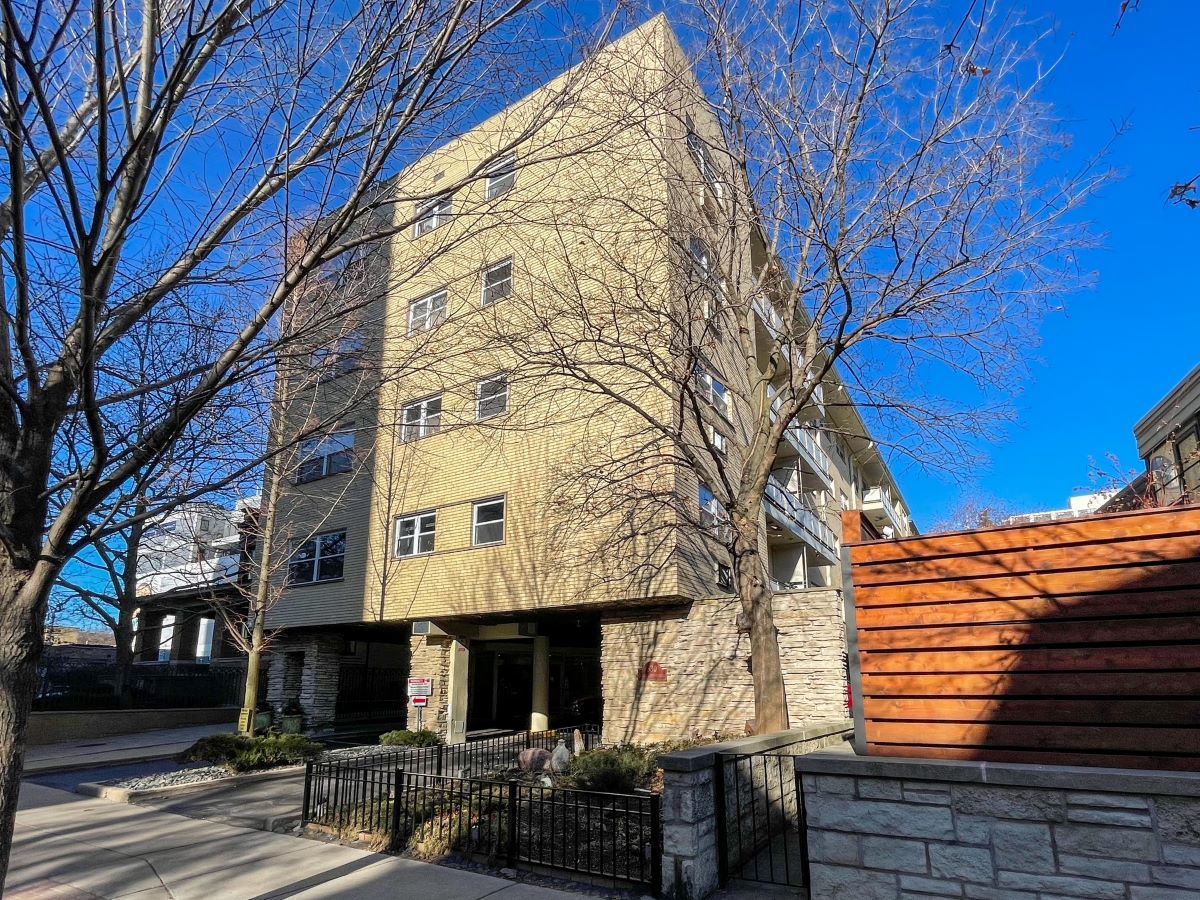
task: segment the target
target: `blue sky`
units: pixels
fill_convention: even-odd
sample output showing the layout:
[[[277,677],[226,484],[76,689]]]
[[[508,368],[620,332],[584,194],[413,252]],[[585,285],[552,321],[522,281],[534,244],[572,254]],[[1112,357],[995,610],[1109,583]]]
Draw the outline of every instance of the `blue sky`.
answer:
[[[1166,203],[1169,186],[1200,173],[1200,71],[1180,32],[1188,17],[1178,4],[1148,0],[1113,34],[1119,0],[1060,0],[1040,6],[1057,26],[1052,42],[1066,53],[1051,79],[1047,96],[1074,139],[1073,156],[1079,161],[1103,147],[1122,123],[1126,130],[1111,146],[1108,161],[1121,175],[1089,203],[1084,215],[1102,236],[1103,247],[1080,257],[1086,271],[1095,271],[1094,286],[1067,298],[1065,310],[1044,322],[1042,343],[1018,403],[1018,421],[1004,442],[985,449],[992,461],[970,493],[996,498],[1015,511],[1061,508],[1070,494],[1089,489],[1089,457],[1103,462],[1106,453],[1116,453],[1124,470],[1139,466],[1131,426],[1200,361],[1200,301],[1197,289],[1200,242],[1200,212]],[[960,499],[960,486],[901,466],[896,474],[919,525],[926,528],[945,516]]]

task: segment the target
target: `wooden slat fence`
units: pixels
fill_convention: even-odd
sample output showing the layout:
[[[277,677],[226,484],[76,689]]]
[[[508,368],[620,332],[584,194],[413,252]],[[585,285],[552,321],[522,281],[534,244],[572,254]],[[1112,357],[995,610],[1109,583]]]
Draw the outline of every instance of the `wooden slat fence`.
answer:
[[[1200,771],[1200,507],[1184,507],[890,540],[877,540],[859,512],[845,513],[853,623],[858,645],[856,699],[861,705],[861,738],[872,755],[1108,766]]]

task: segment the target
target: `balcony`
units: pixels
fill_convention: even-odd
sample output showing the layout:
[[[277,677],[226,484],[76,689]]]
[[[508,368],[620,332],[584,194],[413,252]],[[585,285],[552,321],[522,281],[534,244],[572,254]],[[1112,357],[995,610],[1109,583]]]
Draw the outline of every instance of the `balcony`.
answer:
[[[758,318],[771,338],[778,336],[783,330],[784,325],[782,316],[773,306],[770,301],[764,293],[758,293],[753,300],[753,307]]]
[[[819,558],[818,565],[834,564],[838,561],[837,540],[833,532],[807,502],[776,478],[772,477],[768,481],[766,489],[766,509],[769,517],[778,523],[793,537],[803,542],[814,551]],[[777,530],[775,534],[787,537]]]
[[[832,463],[829,456],[820,445],[815,430],[793,423],[784,430],[784,437],[786,442],[799,458],[802,470],[808,474],[816,476],[826,490],[831,490],[834,486],[832,475]],[[782,401],[777,395],[772,401],[772,421],[777,420],[777,413]],[[787,457],[789,447],[780,445],[781,456]]]
[[[862,510],[867,519],[886,537],[899,537],[908,534],[907,520],[897,507],[888,487],[884,486],[875,486],[867,490],[863,497]]]

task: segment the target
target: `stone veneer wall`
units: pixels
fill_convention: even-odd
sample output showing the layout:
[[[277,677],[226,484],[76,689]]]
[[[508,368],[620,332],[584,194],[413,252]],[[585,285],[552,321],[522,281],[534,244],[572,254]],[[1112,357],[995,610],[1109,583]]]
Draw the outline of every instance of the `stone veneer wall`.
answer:
[[[692,748],[664,755],[658,761],[664,776],[662,800],[663,837],[662,896],[684,900],[699,900],[718,888],[719,871],[714,770],[721,753],[783,753],[797,755],[844,744],[852,734],[852,724],[847,720],[808,724],[807,726],[771,735],[752,737]],[[813,893],[813,900],[824,900],[822,895]]]
[[[740,603],[735,597],[696,600],[687,606],[604,616],[601,627],[601,648],[604,736],[605,742],[654,742],[693,734],[742,733],[747,722],[753,722],[753,693],[749,662],[749,636],[736,630]],[[791,722],[837,719],[846,717],[846,648],[842,596],[838,590],[825,588],[777,594],[774,607]],[[646,664],[654,662],[665,672],[665,681],[643,678]]]
[[[808,815],[812,897],[822,900],[898,900],[902,898],[954,897],[975,900],[1192,900],[1200,896],[1200,775],[1092,768],[909,760],[823,752],[800,760]]]
[[[430,638],[413,634],[410,639],[410,666],[409,673],[411,677],[429,677],[433,679],[432,692],[423,715],[423,724],[426,729],[435,731],[445,739],[448,731],[447,721],[450,655],[451,641],[444,637]],[[416,728],[415,708],[407,705],[408,727]]]
[[[298,698],[305,715],[305,728],[309,731],[331,727],[335,716],[339,678],[344,640],[339,634],[319,633],[305,634],[283,635],[274,642],[268,668],[267,689],[267,701],[278,713],[284,705],[293,698],[289,693],[296,690],[294,667],[289,666],[289,653],[304,653],[303,666],[299,673]]]

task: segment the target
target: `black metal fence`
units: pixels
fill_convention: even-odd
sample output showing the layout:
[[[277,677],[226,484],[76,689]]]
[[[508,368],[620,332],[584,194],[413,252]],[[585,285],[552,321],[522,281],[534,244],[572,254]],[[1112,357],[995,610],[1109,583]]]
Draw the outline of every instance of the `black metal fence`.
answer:
[[[795,887],[807,884],[809,864],[802,780],[795,773],[795,757],[791,755],[760,753],[756,754],[720,754],[714,773],[720,882],[724,885],[730,878]]]
[[[396,792],[392,803],[393,823],[391,833],[394,846],[425,855],[452,852],[485,858],[512,867],[522,864],[541,866],[657,891],[661,881],[661,854],[660,799],[655,794],[612,794],[532,785],[515,780],[492,781],[398,771],[396,775]]]
[[[523,732],[473,739],[463,743],[421,748],[382,747],[360,755],[331,754],[307,764],[302,821],[332,828],[384,834],[390,826],[386,805],[394,789],[394,774],[399,768],[407,772],[460,777],[477,777],[507,771],[514,766],[521,751],[530,748],[554,749],[560,739],[571,744],[575,730],[581,731],[585,750],[599,745],[600,729],[594,725],[584,725],[537,732]]]
[[[648,794],[609,794],[538,786],[504,779],[522,750],[536,746],[552,751],[560,739],[570,743],[576,728],[562,728],[544,732],[527,732],[483,738],[456,745],[425,748],[384,748],[365,756],[332,755],[307,764],[302,821],[352,833],[370,833],[386,836],[390,845],[428,855],[435,851],[475,855],[510,866],[523,863],[579,873],[595,878],[658,890],[661,872],[661,834],[659,797]],[[599,727],[579,726],[586,749],[599,745]]]
[[[243,702],[245,670],[239,666],[217,666],[133,665],[128,676],[128,705],[134,708],[150,708],[238,706]],[[91,710],[119,708],[123,705],[120,690],[120,673],[117,665],[47,666],[40,670],[33,708],[40,711],[59,710]]]

